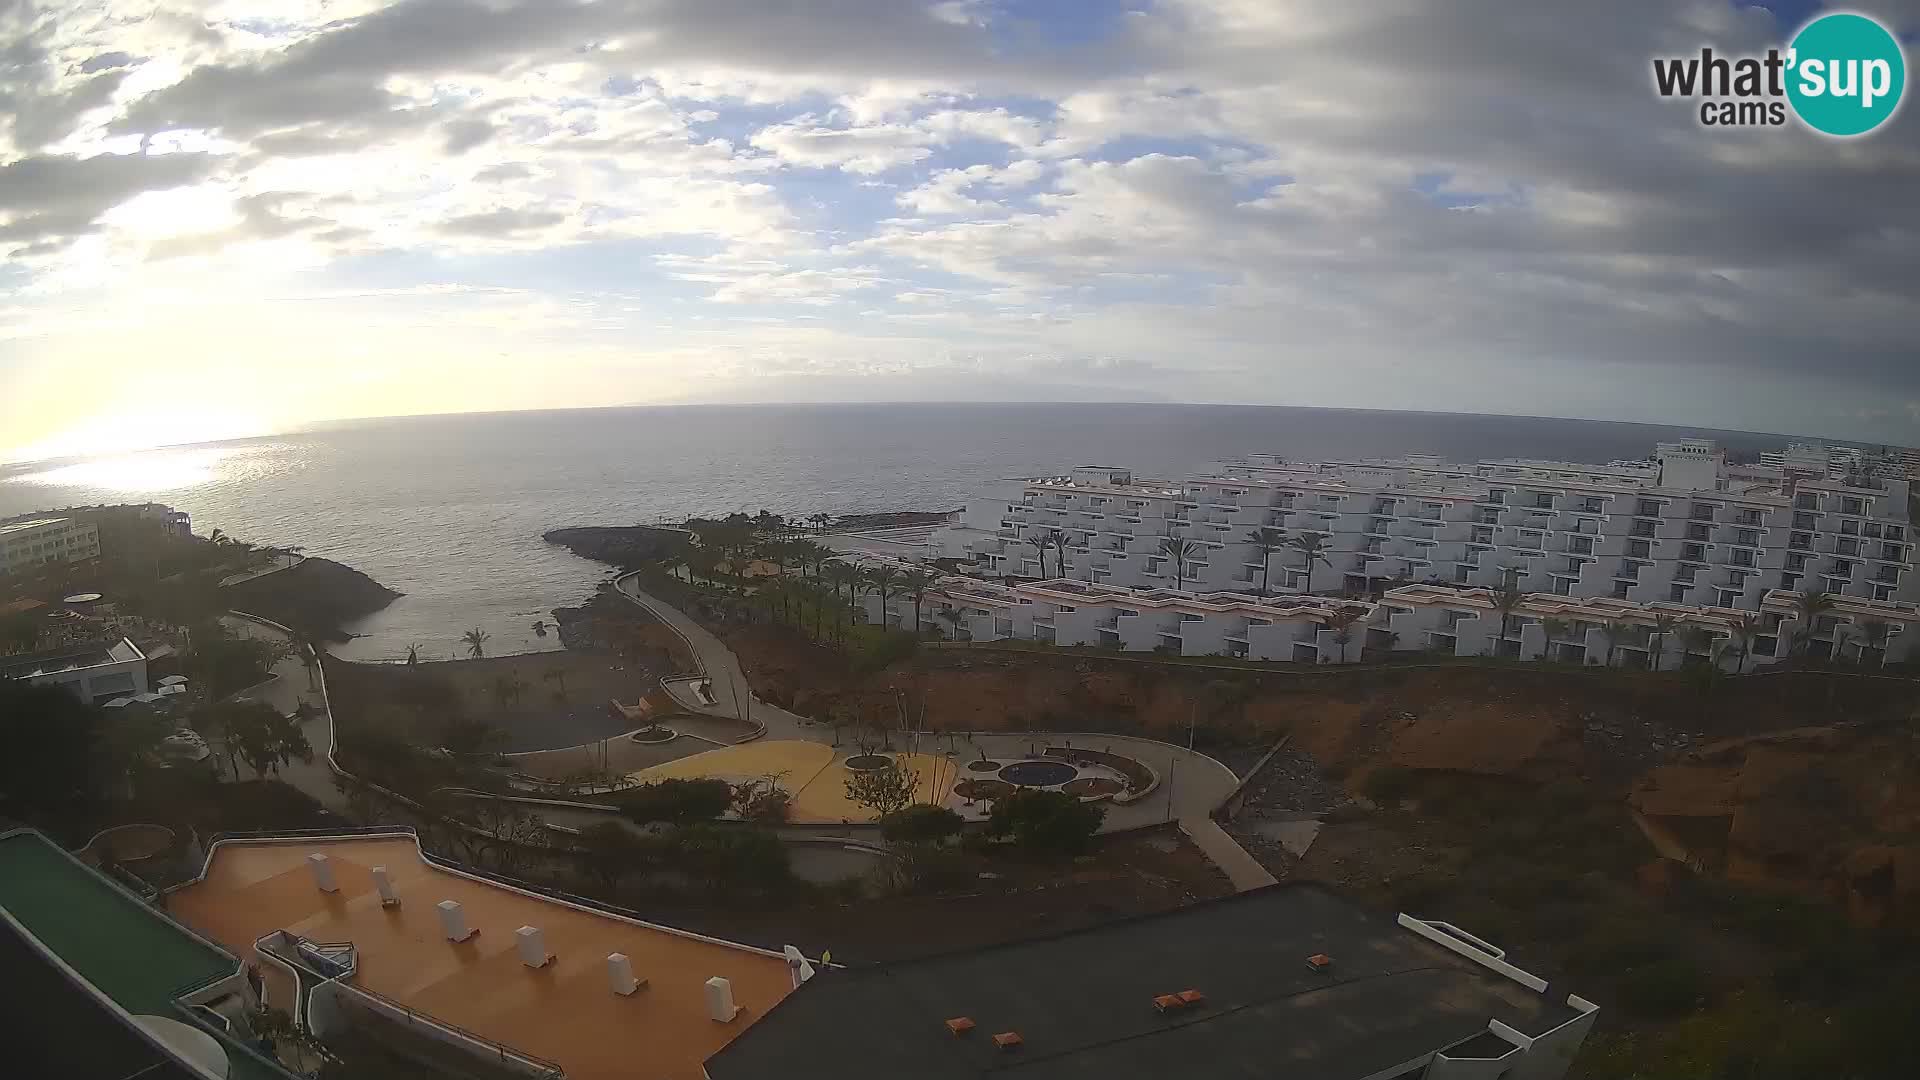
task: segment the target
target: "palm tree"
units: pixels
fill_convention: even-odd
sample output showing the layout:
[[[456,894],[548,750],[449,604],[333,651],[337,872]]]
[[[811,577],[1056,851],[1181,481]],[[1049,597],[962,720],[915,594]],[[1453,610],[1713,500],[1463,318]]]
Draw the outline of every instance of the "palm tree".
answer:
[[[406,651],[404,663],[409,667],[414,667],[418,665],[419,661],[419,648],[417,644],[410,644]]]
[[[522,681],[510,674],[496,679],[492,685],[497,699],[504,708],[517,704],[525,685]]]
[[[1024,537],[1023,542],[1032,547],[1038,552],[1039,569],[1038,578],[1047,578],[1046,553],[1051,544],[1049,536],[1044,532],[1036,531]]]
[[[1204,549],[1197,541],[1179,537],[1168,537],[1161,540],[1159,546],[1160,553],[1173,561],[1176,569],[1176,589],[1183,588],[1186,577],[1186,565],[1188,561],[1200,555]]]
[[[850,616],[852,604],[852,591],[859,572],[857,568],[843,561],[833,560],[825,564],[824,569],[826,577],[831,584],[835,607],[839,606],[840,591],[843,586],[848,590],[847,610]]]
[[[1508,582],[1492,590],[1490,598],[1494,608],[1500,615],[1499,641],[1504,642],[1507,638],[1513,613],[1524,604],[1528,597],[1527,593],[1520,589],[1516,583]]]
[[[1608,620],[1601,624],[1601,632],[1607,644],[1604,662],[1604,666],[1610,667],[1614,666],[1614,661],[1620,640],[1624,637],[1627,631],[1627,624],[1614,620]]]
[[[1353,626],[1369,610],[1364,607],[1355,606],[1338,609],[1327,617],[1326,625],[1332,632],[1333,639],[1340,648],[1340,658],[1343,663],[1346,659],[1347,647],[1351,640]]]
[[[1288,546],[1305,554],[1306,587],[1304,591],[1311,592],[1311,575],[1315,561],[1332,568],[1327,546],[1331,538],[1329,534],[1317,532],[1307,532],[1291,537],[1287,542]]]
[[[880,602],[880,626],[885,627],[888,621],[887,602],[891,591],[895,585],[901,583],[902,577],[900,569],[890,565],[880,564],[867,573],[867,582],[873,592],[877,592]]]
[[[915,570],[902,575],[900,589],[912,598],[914,615],[913,624],[913,632],[916,637],[920,636],[922,607],[925,597],[940,580],[940,575],[931,572]]]
[[[1735,674],[1744,673],[1752,648],[1764,625],[1762,616],[1755,612],[1743,612],[1729,626],[1730,634],[1737,646],[1738,660]]]
[[[1269,578],[1272,554],[1287,544],[1285,528],[1263,526],[1256,529],[1247,535],[1245,542],[1254,548],[1261,556],[1261,582],[1258,595],[1263,596],[1268,594]]]
[[[809,524],[813,525],[816,530],[823,531],[830,525],[833,519],[832,516],[825,513],[817,513],[810,516],[806,519]]]
[[[1797,624],[1792,649],[1795,654],[1804,656],[1810,649],[1820,618],[1834,607],[1834,598],[1826,592],[1803,592],[1798,596],[1795,606],[1795,617]]]
[[[1657,672],[1660,668],[1661,654],[1668,636],[1673,632],[1679,621],[1676,615],[1662,612],[1654,615],[1651,628],[1648,651],[1650,660],[1650,668]]]
[[[1044,530],[1041,535],[1046,544],[1053,546],[1056,552],[1056,576],[1064,578],[1066,574],[1064,567],[1064,553],[1068,538],[1062,530],[1056,528]],[[1043,546],[1041,559],[1043,575],[1045,569],[1044,565],[1045,559]]]
[[[960,640],[960,633],[967,628],[967,617],[961,609],[949,605],[935,614],[937,618],[948,624],[950,631],[950,639],[956,641]]]
[[[1886,644],[1892,630],[1889,624],[1880,620],[1865,620],[1858,626],[1858,634],[1862,645],[1861,662],[1865,662],[1867,650],[1871,650],[1879,655],[1877,666],[1884,667],[1885,661]]]
[[[1553,643],[1556,639],[1563,640],[1571,636],[1574,630],[1574,623],[1570,620],[1556,617],[1543,619],[1542,624],[1547,644],[1546,659],[1554,660]]]
[[[1717,636],[1704,625],[1690,623],[1681,627],[1676,635],[1683,651],[1683,660],[1696,654],[1710,654]]]
[[[484,645],[491,638],[488,633],[478,628],[473,628],[462,635],[461,640],[466,646],[469,656],[476,659],[484,656]]]

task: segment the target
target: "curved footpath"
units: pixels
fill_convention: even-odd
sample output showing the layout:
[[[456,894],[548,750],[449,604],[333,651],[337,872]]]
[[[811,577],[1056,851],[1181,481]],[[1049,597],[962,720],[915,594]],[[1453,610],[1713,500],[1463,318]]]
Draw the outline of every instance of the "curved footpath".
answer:
[[[1223,764],[1203,754],[1160,741],[1097,733],[1037,733],[1031,736],[999,733],[955,734],[988,756],[1007,758],[1033,755],[1048,744],[1117,750],[1147,763],[1160,777],[1159,790],[1133,805],[1106,804],[1105,832],[1123,831],[1173,821],[1242,890],[1273,883],[1274,879],[1209,817],[1234,789],[1239,779]],[[716,704],[709,706],[676,693],[676,700],[691,711],[765,726],[767,738],[830,742],[830,729],[754,697],[738,658],[722,641],[676,608],[638,589],[637,574],[617,578],[616,590],[665,624],[686,642],[711,685]],[[315,751],[314,760],[283,765],[278,778],[308,795],[329,811],[347,816],[347,800],[336,786],[327,754],[334,741],[325,689],[310,682],[306,664],[296,655],[277,663],[272,680],[241,693],[290,713],[303,702],[314,706],[314,717],[302,728]],[[239,633],[267,639],[290,640],[288,633],[268,621],[233,613],[222,617],[222,624]],[[549,808],[563,823],[579,828],[598,816],[583,812],[568,814]],[[735,701],[746,704],[746,718],[736,713]]]
[[[993,757],[1016,757],[1037,753],[1043,746],[1063,743],[1084,748],[1115,748],[1150,765],[1160,777],[1160,789],[1136,804],[1107,804],[1103,831],[1115,832],[1178,820],[1183,832],[1242,890],[1273,884],[1275,879],[1211,819],[1211,814],[1235,788],[1239,779],[1221,763],[1207,755],[1159,741],[1098,733],[1037,733],[1030,736],[980,732],[965,736],[968,744]],[[693,699],[683,691],[674,694],[676,702],[694,712],[740,719],[766,726],[767,737],[825,742],[832,738],[827,728],[754,697],[736,655],[719,639],[675,607],[639,589],[637,574],[626,574],[615,580],[615,589],[664,623],[686,642],[711,685],[713,706]],[[748,716],[739,717],[734,702],[745,703]]]

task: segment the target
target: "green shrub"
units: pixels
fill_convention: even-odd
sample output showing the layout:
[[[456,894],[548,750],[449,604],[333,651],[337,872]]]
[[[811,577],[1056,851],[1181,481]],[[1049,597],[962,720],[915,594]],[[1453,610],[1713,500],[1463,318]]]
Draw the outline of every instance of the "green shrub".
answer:
[[[1059,855],[1079,854],[1087,848],[1104,819],[1104,810],[1063,792],[1023,789],[995,801],[987,832],[993,836],[1011,837],[1018,846],[1032,852]]]
[[[719,779],[674,779],[653,782],[619,792],[612,797],[615,805],[637,823],[665,822],[680,824],[717,818],[733,807],[735,794],[731,785]]]
[[[886,815],[880,819],[882,837],[891,843],[920,844],[941,842],[957,834],[963,825],[963,819],[956,813],[946,807],[918,804]]]

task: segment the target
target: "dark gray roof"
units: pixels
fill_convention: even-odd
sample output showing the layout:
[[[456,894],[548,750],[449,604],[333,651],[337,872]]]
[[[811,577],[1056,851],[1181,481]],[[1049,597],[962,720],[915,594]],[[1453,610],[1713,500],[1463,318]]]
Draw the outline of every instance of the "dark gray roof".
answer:
[[[885,966],[823,971],[706,1062],[711,1080],[796,1076],[859,1080],[906,1077],[965,1078],[1003,1071],[1023,1078],[1123,1080],[1153,1077],[1354,1080],[1480,1035],[1495,1018],[1526,1034],[1540,1034],[1577,1014],[1558,996],[1540,995],[1314,885],[1283,884],[1171,912],[1041,939]],[[1204,1005],[1160,1013],[1151,999],[1190,988],[1205,994]],[[1025,1045],[1011,1052],[995,1048],[992,1035],[1017,1030]],[[955,1038],[944,1021],[965,1015],[977,1024],[972,1034]],[[1327,973],[1313,972],[1306,959],[1320,952],[1333,958]]]
[[[25,1076],[57,1076],[67,1080],[194,1080],[195,1074],[162,1053],[121,1019],[73,983],[26,942],[10,925],[0,920],[0,969],[7,973],[0,981],[0,1032],[5,1035],[7,1060]]]

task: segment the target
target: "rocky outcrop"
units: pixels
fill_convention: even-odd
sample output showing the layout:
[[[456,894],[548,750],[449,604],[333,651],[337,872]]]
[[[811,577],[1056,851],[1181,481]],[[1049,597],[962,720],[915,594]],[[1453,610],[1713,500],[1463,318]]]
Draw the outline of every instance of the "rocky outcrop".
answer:
[[[554,529],[542,534],[546,542],[565,547],[577,555],[616,566],[623,570],[635,569],[644,563],[686,549],[690,535],[683,530],[642,526],[585,526]]]
[[[309,558],[290,568],[236,583],[222,589],[222,598],[229,607],[270,619],[319,640],[344,640],[349,636],[341,627],[385,608],[401,595],[354,568],[323,558]]]

